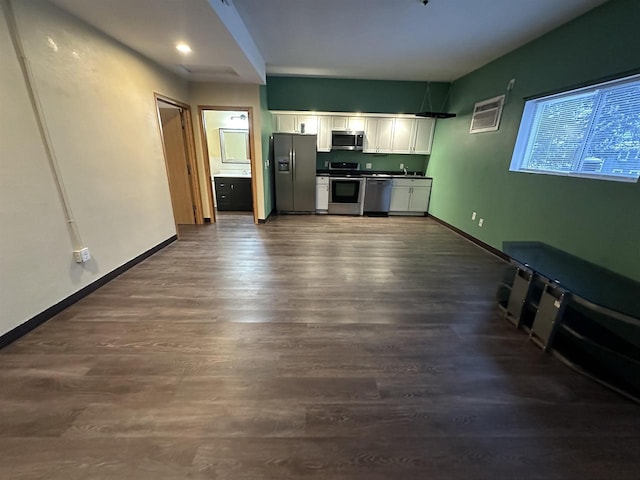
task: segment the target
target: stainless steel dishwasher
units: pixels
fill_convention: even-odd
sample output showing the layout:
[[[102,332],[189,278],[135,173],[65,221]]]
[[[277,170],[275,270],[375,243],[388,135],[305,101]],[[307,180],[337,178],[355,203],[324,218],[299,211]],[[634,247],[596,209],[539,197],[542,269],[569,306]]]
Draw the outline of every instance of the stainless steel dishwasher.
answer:
[[[389,211],[390,205],[392,185],[392,179],[389,177],[384,178],[378,177],[368,177],[366,181],[364,207],[364,214],[368,215],[387,216]]]

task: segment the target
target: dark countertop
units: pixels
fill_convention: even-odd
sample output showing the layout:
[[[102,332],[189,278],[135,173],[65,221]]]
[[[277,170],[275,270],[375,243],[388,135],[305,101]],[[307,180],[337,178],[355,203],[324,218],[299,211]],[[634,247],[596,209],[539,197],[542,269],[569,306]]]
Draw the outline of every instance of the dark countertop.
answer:
[[[424,176],[421,172],[409,171],[405,176],[403,172],[395,171],[368,170],[350,171],[342,171],[323,169],[317,169],[316,174],[318,176],[345,176],[349,175],[353,176],[370,177],[378,175],[389,175],[396,178],[405,178],[428,179],[432,179],[432,177]]]
[[[213,174],[214,178],[222,178],[220,179],[227,178],[244,178],[251,179],[251,175],[249,174],[236,174],[228,173],[222,174],[218,173],[220,174]]]

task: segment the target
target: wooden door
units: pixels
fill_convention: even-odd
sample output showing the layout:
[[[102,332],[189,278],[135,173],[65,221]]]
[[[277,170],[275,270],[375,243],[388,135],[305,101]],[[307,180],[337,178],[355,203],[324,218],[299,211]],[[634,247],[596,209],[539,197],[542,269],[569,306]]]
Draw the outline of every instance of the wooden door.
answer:
[[[170,191],[175,221],[179,224],[196,224],[194,198],[191,188],[190,170],[187,159],[187,154],[182,115],[182,111],[178,108],[160,108],[160,113]]]

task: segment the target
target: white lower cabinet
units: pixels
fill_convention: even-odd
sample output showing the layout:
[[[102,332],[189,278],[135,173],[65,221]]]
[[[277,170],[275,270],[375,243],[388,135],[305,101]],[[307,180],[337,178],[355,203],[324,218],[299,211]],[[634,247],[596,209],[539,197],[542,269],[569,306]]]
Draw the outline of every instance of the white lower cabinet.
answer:
[[[428,211],[429,199],[430,195],[431,187],[412,187],[411,196],[409,203],[408,212],[419,212],[423,213]]]
[[[316,176],[316,213],[328,213],[329,191],[329,176]]]
[[[392,189],[390,207],[390,214],[401,214],[405,215],[410,214],[423,214],[428,212],[429,201],[432,179],[416,178],[418,179],[408,178],[394,178],[392,181]]]
[[[390,205],[390,212],[404,212],[408,211],[408,207],[411,199],[411,187],[407,186],[400,186],[392,185],[392,191]]]

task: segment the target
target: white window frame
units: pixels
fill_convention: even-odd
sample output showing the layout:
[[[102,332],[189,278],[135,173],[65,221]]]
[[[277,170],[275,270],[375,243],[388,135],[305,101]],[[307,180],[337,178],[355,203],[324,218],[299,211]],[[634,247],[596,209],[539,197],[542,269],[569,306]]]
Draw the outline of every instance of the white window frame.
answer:
[[[640,83],[640,74],[563,92],[526,101],[510,166],[510,171],[548,175],[567,176],[625,182],[637,182],[640,173],[632,169],[627,173],[602,173],[600,165],[600,171],[589,172],[579,171],[585,161],[597,159],[586,156],[587,146],[589,145],[593,131],[593,121],[597,113],[599,105],[597,101],[592,113],[586,133],[577,151],[570,171],[562,171],[527,167],[537,132],[537,122],[544,106],[570,99],[577,99],[584,96],[600,96],[602,91],[607,91],[612,88],[626,86],[630,83]]]

